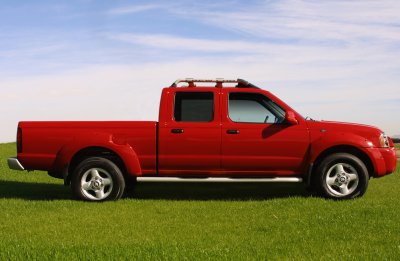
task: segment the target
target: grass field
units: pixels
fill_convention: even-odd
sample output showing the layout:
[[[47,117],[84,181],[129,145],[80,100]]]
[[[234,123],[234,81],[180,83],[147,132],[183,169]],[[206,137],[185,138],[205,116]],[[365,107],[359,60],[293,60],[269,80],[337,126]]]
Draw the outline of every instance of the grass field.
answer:
[[[301,185],[273,184],[139,184],[135,192],[116,202],[88,203],[72,200],[69,188],[63,186],[61,180],[53,179],[43,172],[21,172],[9,170],[6,164],[6,157],[15,155],[15,144],[0,144],[0,260],[52,260],[56,259],[69,260],[210,260],[318,259],[327,260],[347,260],[358,259],[377,260],[386,259],[391,260],[400,259],[400,184],[399,167],[395,174],[379,179],[372,179],[365,197],[348,201],[334,201],[311,197]]]

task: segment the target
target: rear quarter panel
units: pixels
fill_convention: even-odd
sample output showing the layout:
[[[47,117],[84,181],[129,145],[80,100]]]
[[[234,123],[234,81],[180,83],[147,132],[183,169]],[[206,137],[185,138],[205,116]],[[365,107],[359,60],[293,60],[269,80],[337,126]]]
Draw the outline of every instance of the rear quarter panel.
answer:
[[[130,169],[136,172],[155,172],[156,168],[156,134],[157,122],[20,122],[18,127],[22,128],[22,153],[17,154],[19,159],[26,169],[54,171],[60,171],[64,166],[79,150],[93,146],[100,147],[104,147],[113,151],[121,157],[128,157],[128,162],[130,157],[127,150],[130,148],[137,157],[140,164],[140,169]]]

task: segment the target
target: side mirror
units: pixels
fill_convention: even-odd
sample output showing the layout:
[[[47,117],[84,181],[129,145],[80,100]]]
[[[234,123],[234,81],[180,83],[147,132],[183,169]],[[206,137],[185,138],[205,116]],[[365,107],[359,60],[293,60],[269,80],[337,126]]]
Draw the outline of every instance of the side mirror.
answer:
[[[295,113],[292,111],[287,111],[285,117],[285,122],[291,125],[297,125],[298,123],[297,118],[296,120]]]

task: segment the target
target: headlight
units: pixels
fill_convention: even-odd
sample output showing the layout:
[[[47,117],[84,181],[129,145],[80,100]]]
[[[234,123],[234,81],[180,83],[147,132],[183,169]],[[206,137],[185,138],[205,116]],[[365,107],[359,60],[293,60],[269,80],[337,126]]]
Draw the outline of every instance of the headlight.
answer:
[[[389,141],[387,135],[386,136],[383,132],[380,136],[379,140],[380,142],[380,147],[386,148],[389,147]]]

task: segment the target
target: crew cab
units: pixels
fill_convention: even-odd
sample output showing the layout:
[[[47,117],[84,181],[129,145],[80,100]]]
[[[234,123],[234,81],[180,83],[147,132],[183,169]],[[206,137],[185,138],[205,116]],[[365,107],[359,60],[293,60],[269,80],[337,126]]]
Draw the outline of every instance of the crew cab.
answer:
[[[159,121],[61,122],[19,122],[17,132],[17,156],[8,159],[9,168],[20,170],[45,170],[51,176],[64,180],[65,185],[70,185],[75,196],[86,201],[116,200],[122,196],[125,189],[138,181],[204,181],[263,182],[303,182],[318,194],[326,198],[347,199],[361,196],[366,192],[369,179],[381,177],[394,172],[397,162],[393,141],[378,128],[364,125],[306,119],[273,94],[244,80],[204,79],[188,79],[176,80],[171,86],[162,90],[159,113]]]

